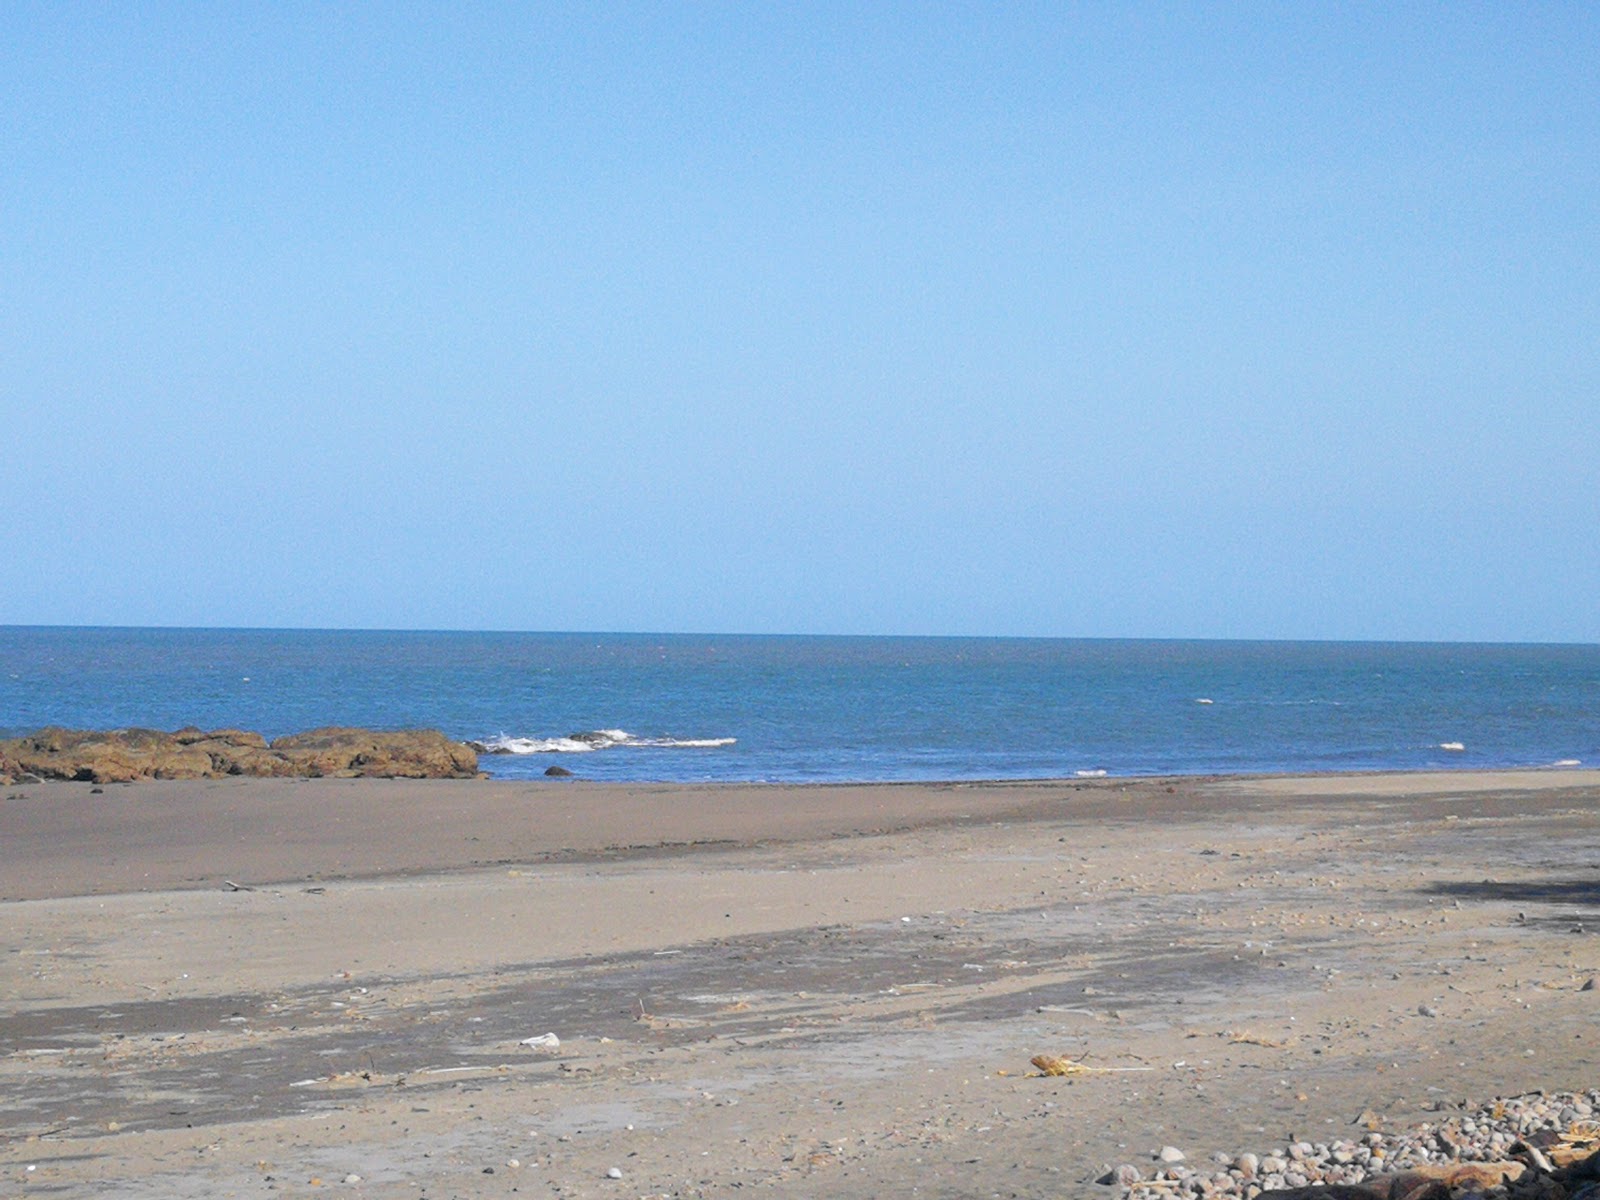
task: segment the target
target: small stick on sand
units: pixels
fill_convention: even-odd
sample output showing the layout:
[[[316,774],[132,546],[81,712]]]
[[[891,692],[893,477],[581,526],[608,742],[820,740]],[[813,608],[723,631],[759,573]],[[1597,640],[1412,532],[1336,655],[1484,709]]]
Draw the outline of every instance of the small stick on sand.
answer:
[[[1105,1073],[1144,1072],[1155,1069],[1149,1066],[1127,1067],[1092,1067],[1075,1060],[1053,1055],[1037,1055],[1030,1060],[1033,1065],[1038,1068],[1043,1076],[1071,1076]]]

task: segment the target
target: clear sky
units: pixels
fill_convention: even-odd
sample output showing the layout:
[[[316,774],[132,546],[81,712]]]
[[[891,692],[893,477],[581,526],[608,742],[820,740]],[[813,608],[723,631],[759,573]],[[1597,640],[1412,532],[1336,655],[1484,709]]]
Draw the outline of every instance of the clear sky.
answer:
[[[0,623],[1600,641],[1600,7],[1590,4],[1195,4],[83,5],[16,2],[0,18]]]

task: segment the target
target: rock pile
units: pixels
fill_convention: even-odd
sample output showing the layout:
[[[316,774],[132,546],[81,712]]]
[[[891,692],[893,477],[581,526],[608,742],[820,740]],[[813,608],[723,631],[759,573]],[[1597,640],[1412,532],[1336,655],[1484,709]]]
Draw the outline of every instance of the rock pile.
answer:
[[[190,727],[171,733],[139,728],[100,732],[47,728],[28,737],[0,742],[0,783],[30,780],[74,780],[103,783],[149,780],[209,779],[230,776],[311,777],[468,778],[477,776],[477,756],[471,748],[430,729],[389,732],[347,728],[325,728],[268,741],[259,734],[235,730],[204,731]]]
[[[1533,1094],[1497,1100],[1439,1123],[1392,1135],[1373,1130],[1352,1139],[1321,1142],[1297,1141],[1265,1153],[1215,1154],[1207,1165],[1190,1164],[1174,1147],[1164,1147],[1147,1168],[1125,1163],[1106,1173],[1100,1182],[1120,1186],[1124,1200],[1168,1200],[1184,1196],[1273,1200],[1464,1200],[1468,1197],[1538,1198],[1542,1200],[1600,1200],[1600,1089],[1581,1094]]]

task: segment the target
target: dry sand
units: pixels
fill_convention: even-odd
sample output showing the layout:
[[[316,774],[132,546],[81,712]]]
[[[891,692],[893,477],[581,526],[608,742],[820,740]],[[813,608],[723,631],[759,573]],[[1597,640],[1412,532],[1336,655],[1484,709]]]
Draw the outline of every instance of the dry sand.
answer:
[[[1600,772],[1569,772],[846,787],[620,787],[550,782],[229,781],[113,787],[32,784],[0,792],[0,1123],[0,1196],[722,1196],[749,1189],[787,1196],[1114,1196],[1093,1177],[1173,1143],[1193,1157],[1352,1134],[1358,1115],[1403,1127],[1463,1098],[1594,1086],[1600,1041],[1600,940]],[[1028,1059],[1046,1052],[1117,1070],[1069,1079],[1036,1077]],[[549,1031],[557,1048],[522,1044]]]

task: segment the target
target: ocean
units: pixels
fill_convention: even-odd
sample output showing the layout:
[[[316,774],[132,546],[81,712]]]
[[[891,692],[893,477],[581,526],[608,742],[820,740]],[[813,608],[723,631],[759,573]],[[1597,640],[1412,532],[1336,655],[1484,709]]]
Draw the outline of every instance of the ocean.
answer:
[[[273,736],[328,725],[429,727],[509,753],[483,754],[482,767],[496,777],[534,777],[557,763],[585,779],[618,781],[910,781],[1169,774],[1600,765],[1600,646],[1296,642],[0,627],[0,736],[14,737],[44,726],[245,728]]]

